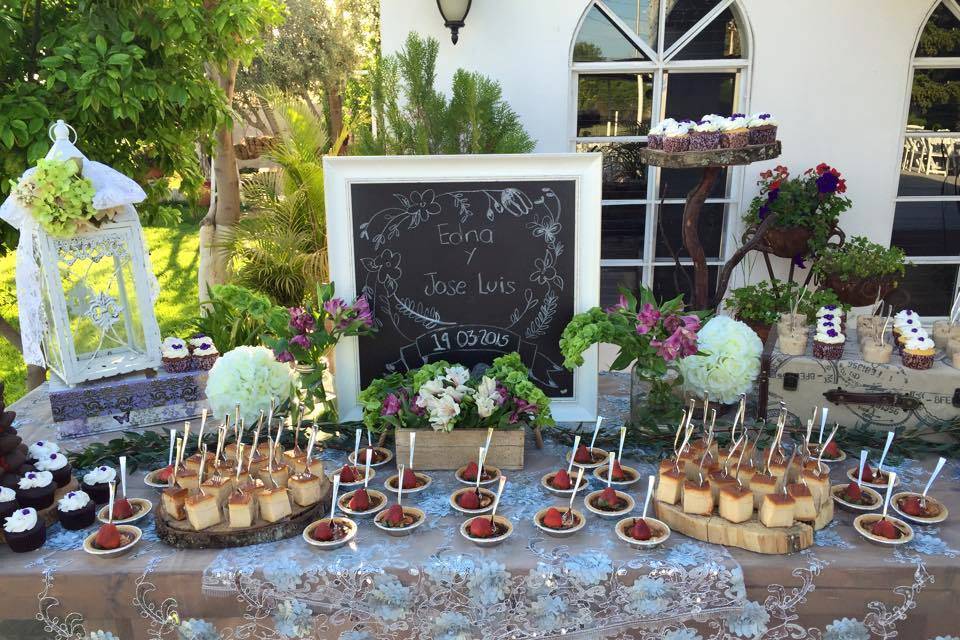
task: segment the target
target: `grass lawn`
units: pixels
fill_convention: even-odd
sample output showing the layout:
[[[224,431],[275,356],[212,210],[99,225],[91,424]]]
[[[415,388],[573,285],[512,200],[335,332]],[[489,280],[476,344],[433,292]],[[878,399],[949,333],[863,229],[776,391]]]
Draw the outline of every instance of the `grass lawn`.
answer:
[[[176,227],[144,228],[154,271],[160,283],[160,296],[154,306],[162,336],[174,334],[183,327],[184,323],[197,315],[198,301],[197,271],[198,267],[198,227],[194,222]],[[25,394],[25,365],[19,352],[6,341],[0,338],[0,374],[6,385],[5,399],[8,405]],[[15,292],[15,252],[0,259],[0,284]],[[8,305],[2,309],[3,316],[17,324],[16,306]]]

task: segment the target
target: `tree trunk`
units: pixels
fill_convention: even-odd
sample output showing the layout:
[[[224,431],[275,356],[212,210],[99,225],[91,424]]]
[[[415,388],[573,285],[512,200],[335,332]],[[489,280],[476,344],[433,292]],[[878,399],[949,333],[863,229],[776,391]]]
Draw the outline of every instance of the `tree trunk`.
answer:
[[[329,140],[332,142],[338,139],[343,128],[343,96],[337,83],[329,83],[325,88],[325,95],[327,103],[327,116]],[[346,155],[346,142],[341,149],[341,155]]]
[[[222,247],[223,241],[231,235],[233,227],[240,219],[240,183],[237,161],[233,144],[233,122],[227,122],[217,131],[213,162],[211,204],[210,209],[200,224],[200,256],[198,276],[200,303],[207,299],[207,293],[210,287],[228,282],[231,272],[228,256]],[[227,97],[228,106],[232,103],[238,66],[238,61],[231,61],[224,72],[211,65],[209,71],[212,77],[219,85]]]

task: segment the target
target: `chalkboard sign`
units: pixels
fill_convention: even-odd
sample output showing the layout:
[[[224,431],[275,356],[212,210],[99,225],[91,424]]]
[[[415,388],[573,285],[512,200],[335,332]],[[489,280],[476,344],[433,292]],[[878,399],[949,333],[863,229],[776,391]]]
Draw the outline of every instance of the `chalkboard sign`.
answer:
[[[491,157],[478,164],[469,156],[436,164],[436,158],[330,159],[326,165],[332,277],[340,294],[365,295],[371,306],[378,331],[373,337],[362,338],[337,353],[337,389],[342,411],[351,405],[351,394],[388,372],[405,371],[441,359],[470,366],[489,362],[502,354],[518,352],[538,385],[553,399],[555,412],[569,406],[590,420],[593,410],[583,406],[584,377],[590,374],[565,370],[559,348],[561,332],[574,313],[597,303],[599,202],[595,214],[585,215],[584,170],[571,174],[569,165],[552,177],[548,165],[559,160],[591,169],[595,159],[585,155],[567,156],[506,156],[502,163],[526,165],[528,173],[514,169],[515,175],[488,176]],[[377,175],[391,175],[390,181],[366,176],[373,162],[389,168]],[[420,174],[408,179],[396,176],[401,163]],[[461,178],[451,171],[450,163],[460,165]],[[344,196],[345,207],[336,203],[338,193]],[[350,384],[341,384],[341,377],[353,379]]]

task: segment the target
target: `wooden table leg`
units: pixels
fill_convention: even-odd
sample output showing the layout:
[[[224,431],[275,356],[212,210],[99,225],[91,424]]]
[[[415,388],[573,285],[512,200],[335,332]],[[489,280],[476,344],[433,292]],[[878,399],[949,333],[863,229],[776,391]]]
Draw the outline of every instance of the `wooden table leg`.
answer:
[[[683,214],[683,239],[684,245],[694,264],[694,278],[693,309],[705,309],[709,303],[709,273],[706,262],[705,252],[699,238],[699,220],[702,207],[708,195],[713,188],[720,174],[722,167],[710,166],[705,168],[699,184],[688,194]]]

